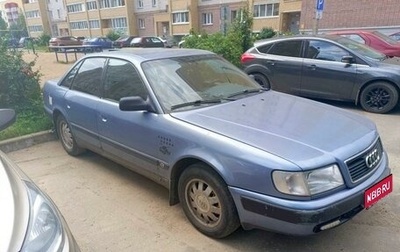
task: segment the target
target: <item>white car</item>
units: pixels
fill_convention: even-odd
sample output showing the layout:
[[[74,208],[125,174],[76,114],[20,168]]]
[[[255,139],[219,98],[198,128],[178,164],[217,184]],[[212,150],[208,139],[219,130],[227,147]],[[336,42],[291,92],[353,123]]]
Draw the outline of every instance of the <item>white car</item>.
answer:
[[[22,172],[20,168],[9,159],[4,153],[0,151],[0,204],[1,208],[0,221],[0,252],[13,251],[80,251],[80,250],[64,219],[57,208],[49,197],[43,192]],[[0,109],[0,130],[4,129],[15,121],[15,112],[10,109]]]

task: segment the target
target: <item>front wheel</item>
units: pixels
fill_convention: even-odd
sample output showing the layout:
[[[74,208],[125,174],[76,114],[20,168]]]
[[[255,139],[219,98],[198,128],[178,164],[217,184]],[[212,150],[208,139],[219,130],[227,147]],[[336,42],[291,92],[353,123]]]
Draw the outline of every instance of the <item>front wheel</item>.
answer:
[[[361,107],[365,110],[369,112],[376,113],[386,113],[393,109],[398,103],[399,95],[397,89],[392,85],[388,83],[384,82],[376,82],[369,85],[363,89],[360,95],[360,101]]]
[[[203,164],[195,164],[188,167],[182,174],[179,180],[178,187],[179,198],[185,214],[194,227],[205,235],[215,238],[222,238],[227,236],[236,230],[240,226],[238,215],[232,198],[224,181],[209,167]]]
[[[69,124],[66,119],[62,116],[58,116],[56,121],[57,133],[62,145],[65,150],[69,155],[76,156],[84,152],[85,150],[79,147],[76,142],[70,128]]]

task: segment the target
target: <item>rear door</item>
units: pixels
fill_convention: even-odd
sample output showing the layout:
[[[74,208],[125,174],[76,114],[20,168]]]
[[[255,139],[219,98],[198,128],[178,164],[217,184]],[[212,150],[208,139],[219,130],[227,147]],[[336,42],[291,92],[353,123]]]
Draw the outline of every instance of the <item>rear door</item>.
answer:
[[[303,58],[301,58],[302,52],[302,47],[303,41],[299,39],[297,40],[291,40],[279,41],[271,45],[260,46],[256,49],[260,52],[261,58],[258,62],[269,70],[268,76],[272,90],[295,94],[300,94],[301,74]]]
[[[306,48],[302,74],[301,87],[301,95],[303,96],[326,99],[345,100],[349,100],[357,77],[357,65],[342,62],[342,56],[352,56],[347,50],[335,44],[328,41],[318,40],[311,40],[308,41]]]
[[[106,59],[102,57],[97,57],[95,58],[89,58],[84,61],[75,76],[72,83],[71,88],[65,95],[66,106],[65,110],[67,119],[72,129],[73,134],[80,145],[84,147],[89,145],[99,149],[100,143],[98,138],[97,119],[97,113],[96,115],[97,106],[100,100],[100,93],[102,84],[101,80]],[[70,77],[67,75],[65,81]]]

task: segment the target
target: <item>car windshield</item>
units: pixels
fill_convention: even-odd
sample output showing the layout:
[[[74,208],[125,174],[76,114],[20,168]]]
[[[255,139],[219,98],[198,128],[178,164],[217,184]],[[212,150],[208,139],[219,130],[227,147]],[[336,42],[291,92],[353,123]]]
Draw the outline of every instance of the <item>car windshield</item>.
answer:
[[[381,39],[390,44],[394,45],[398,45],[399,43],[399,42],[395,40],[390,37],[385,35],[382,33],[377,31],[373,31],[372,33]]]
[[[381,61],[385,59],[386,59],[386,55],[379,52],[372,48],[365,45],[352,40],[344,37],[338,37],[335,41],[344,46],[362,55],[372,59]]]
[[[192,56],[188,57],[171,58],[144,62],[142,67],[147,78],[151,86],[165,111],[169,111],[181,109],[188,109],[200,106],[208,106],[214,104],[239,98],[243,96],[254,95],[258,91],[262,92],[262,88],[246,74],[228,62],[216,56]]]

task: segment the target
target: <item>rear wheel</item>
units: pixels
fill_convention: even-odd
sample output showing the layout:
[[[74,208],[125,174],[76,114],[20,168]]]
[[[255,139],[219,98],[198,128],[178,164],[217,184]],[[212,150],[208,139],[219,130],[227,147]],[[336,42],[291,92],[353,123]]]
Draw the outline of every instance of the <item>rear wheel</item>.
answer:
[[[84,149],[79,147],[77,144],[71,131],[70,125],[64,117],[60,115],[61,116],[58,116],[56,121],[57,133],[63,147],[68,154],[74,156],[78,155],[84,152],[85,151]]]
[[[370,84],[361,91],[360,97],[360,101],[361,107],[365,110],[369,112],[376,113],[386,113],[393,109],[398,103],[399,95],[397,89],[392,85],[388,83],[384,82],[376,82]]]
[[[236,209],[232,198],[224,181],[211,168],[204,164],[195,164],[188,167],[182,174],[179,180],[178,188],[179,198],[185,214],[194,227],[205,235],[215,238],[222,238],[227,236],[236,230],[240,224]]]
[[[251,74],[256,82],[263,87],[268,89],[270,88],[270,84],[266,76],[260,73],[254,73],[252,74]]]

